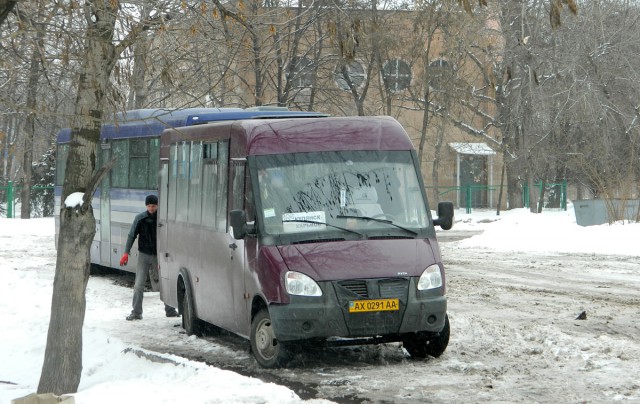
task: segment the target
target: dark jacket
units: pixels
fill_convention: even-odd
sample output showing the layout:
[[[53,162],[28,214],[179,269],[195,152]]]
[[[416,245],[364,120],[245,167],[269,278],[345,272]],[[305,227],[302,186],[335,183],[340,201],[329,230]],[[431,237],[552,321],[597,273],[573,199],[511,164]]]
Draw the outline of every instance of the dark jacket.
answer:
[[[146,254],[155,255],[157,254],[156,238],[157,230],[157,214],[150,215],[148,211],[144,211],[136,216],[129,232],[125,249],[125,252],[129,254],[136,237],[138,238],[138,251]]]

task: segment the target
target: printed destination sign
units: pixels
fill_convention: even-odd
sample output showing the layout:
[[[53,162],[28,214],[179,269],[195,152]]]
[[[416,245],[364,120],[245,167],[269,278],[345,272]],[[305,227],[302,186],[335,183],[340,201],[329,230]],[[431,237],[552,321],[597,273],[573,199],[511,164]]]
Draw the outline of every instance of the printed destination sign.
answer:
[[[324,224],[326,220],[326,216],[324,211],[316,211],[314,212],[302,212],[286,213],[282,215],[283,229],[285,233],[313,231],[325,230],[326,226]],[[311,222],[320,222],[318,223],[309,223]]]

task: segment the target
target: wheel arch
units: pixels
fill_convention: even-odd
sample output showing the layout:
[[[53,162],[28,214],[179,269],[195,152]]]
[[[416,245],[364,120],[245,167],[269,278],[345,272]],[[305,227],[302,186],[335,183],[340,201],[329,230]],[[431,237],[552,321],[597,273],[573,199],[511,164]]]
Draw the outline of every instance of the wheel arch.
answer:
[[[177,279],[177,291],[178,309],[180,314],[182,315],[184,311],[183,305],[185,293],[189,293],[192,299],[193,311],[197,317],[197,309],[194,297],[193,289],[190,274],[187,268],[181,266]]]
[[[268,305],[263,297],[259,295],[255,295],[252,300],[251,306],[250,317],[250,323],[251,323],[256,315],[260,310],[264,309],[268,311]]]

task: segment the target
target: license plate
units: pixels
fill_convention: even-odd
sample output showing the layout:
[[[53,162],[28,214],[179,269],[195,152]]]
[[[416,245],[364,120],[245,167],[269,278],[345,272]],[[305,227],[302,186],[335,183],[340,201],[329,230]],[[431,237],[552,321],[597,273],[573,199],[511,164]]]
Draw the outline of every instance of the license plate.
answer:
[[[399,301],[396,297],[396,299],[385,299],[369,300],[365,300],[349,301],[349,312],[352,313],[365,312],[388,311],[394,311],[399,310]]]

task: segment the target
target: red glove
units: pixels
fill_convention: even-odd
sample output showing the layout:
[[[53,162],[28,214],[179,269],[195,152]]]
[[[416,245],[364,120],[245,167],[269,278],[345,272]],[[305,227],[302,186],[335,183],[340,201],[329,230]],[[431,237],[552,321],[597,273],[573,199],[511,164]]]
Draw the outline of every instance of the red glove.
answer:
[[[121,258],[120,261],[120,266],[126,266],[128,263],[128,259],[129,255],[128,253],[124,253]]]

